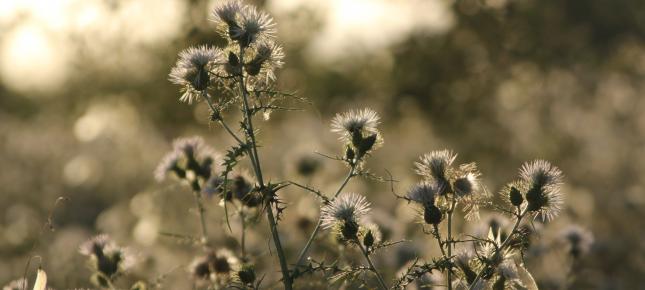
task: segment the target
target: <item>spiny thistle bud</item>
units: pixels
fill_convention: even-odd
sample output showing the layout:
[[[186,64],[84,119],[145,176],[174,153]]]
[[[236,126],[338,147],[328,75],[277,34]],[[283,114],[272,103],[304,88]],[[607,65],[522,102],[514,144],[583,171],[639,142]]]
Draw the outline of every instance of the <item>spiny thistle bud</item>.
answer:
[[[431,224],[436,225],[440,223],[443,217],[443,215],[441,211],[437,206],[433,205],[429,205],[424,208],[424,220],[427,224]]]
[[[355,221],[349,220],[345,220],[340,226],[340,232],[345,240],[356,240],[359,229],[359,225]]]
[[[524,200],[521,193],[520,192],[516,187],[512,186],[511,186],[509,194],[510,201],[512,205],[516,206],[520,206],[523,202]]]
[[[374,243],[374,235],[373,235],[371,230],[368,230],[363,239],[363,244],[365,247],[370,248]]]
[[[240,61],[238,57],[235,53],[231,52],[229,52],[228,57],[228,61],[225,66],[225,70],[228,74],[233,75],[237,75],[241,74],[242,70],[242,67]]]
[[[355,153],[353,149],[349,146],[347,146],[345,156],[346,160],[350,161],[354,160],[355,156]]]
[[[244,284],[251,284],[256,280],[256,276],[254,267],[252,265],[248,264],[243,264],[237,272],[237,275],[240,281]]]

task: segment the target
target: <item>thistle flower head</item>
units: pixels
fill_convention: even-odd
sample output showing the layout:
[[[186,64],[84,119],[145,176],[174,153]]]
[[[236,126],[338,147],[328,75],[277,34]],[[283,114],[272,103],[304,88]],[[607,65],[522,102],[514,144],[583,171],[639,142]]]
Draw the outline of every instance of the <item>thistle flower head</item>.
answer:
[[[200,97],[200,92],[206,90],[210,83],[209,71],[212,64],[221,62],[222,56],[222,52],[218,49],[213,48],[203,45],[204,46],[192,47],[186,49],[179,53],[179,58],[176,64],[171,70],[169,76],[169,80],[173,83],[182,86],[183,95],[180,98],[181,101],[191,103]]]
[[[135,257],[128,249],[120,247],[110,239],[108,235],[103,234],[94,237],[85,242],[79,247],[79,251],[81,254],[89,257],[92,266],[96,271],[100,272],[107,277],[112,277],[129,269],[135,264]]]
[[[214,8],[212,15],[212,19],[216,24],[218,32],[224,37],[228,37],[232,41],[237,41],[243,47],[247,47],[255,42],[259,39],[269,39],[274,37],[275,31],[275,24],[272,17],[266,13],[258,10],[256,7],[242,4],[241,2],[235,0],[226,2]]]
[[[204,140],[198,136],[174,139],[173,143],[173,150],[166,154],[155,170],[155,178],[159,181],[163,181],[169,173],[175,173],[180,179],[189,178],[193,178],[193,175],[190,176],[186,173],[193,172],[195,177],[201,177],[207,180],[211,177],[213,171],[217,171],[217,167],[220,163],[220,157],[213,148],[205,144]]]
[[[221,249],[217,251],[211,251],[204,256],[195,258],[189,267],[189,270],[195,280],[202,282],[209,281],[217,284],[226,283],[231,277],[239,266],[239,260],[229,249]]]
[[[460,165],[458,169],[452,174],[452,187],[455,193],[458,197],[465,198],[470,198],[474,196],[483,192],[482,189],[479,178],[481,175],[475,163],[469,163]]]
[[[558,168],[543,160],[537,160],[532,162],[528,162],[523,165],[520,170],[520,176],[523,181],[529,184],[525,197],[527,202],[527,210],[536,216],[541,216],[544,221],[552,220],[560,212],[563,202],[563,195],[560,189],[562,184],[563,174]]]
[[[263,78],[265,82],[270,82],[275,80],[275,76],[274,71],[283,66],[284,52],[281,46],[270,40],[265,40],[258,43],[255,50],[255,54],[250,61],[244,64],[244,68],[248,75],[256,77]]]
[[[356,132],[363,133],[377,133],[378,131],[377,127],[379,123],[380,118],[376,112],[368,108],[361,110],[353,110],[343,113],[337,113],[332,122],[332,131],[341,135],[341,140],[350,142],[353,134]]]
[[[439,192],[443,195],[449,186],[447,178],[450,167],[456,158],[456,154],[449,150],[442,150],[440,151],[433,151],[420,157],[420,161],[415,163],[417,168],[416,172],[420,175],[428,179],[436,182],[439,187]]]
[[[436,187],[431,183],[426,181],[422,181],[411,188],[408,193],[407,197],[411,200],[423,206],[434,205],[435,203],[435,199],[438,193]]]
[[[383,140],[381,135],[377,128],[380,118],[376,112],[367,108],[362,110],[345,112],[337,114],[332,121],[332,132],[340,134],[340,140],[344,142],[347,146],[346,159],[351,160],[355,159],[359,161],[367,154],[383,144]]]
[[[330,204],[323,207],[321,211],[322,226],[326,229],[331,228],[339,222],[343,223],[348,222],[358,223],[358,221],[370,211],[370,204],[363,195],[352,193],[345,193],[338,197]]]
[[[569,252],[572,257],[577,258],[586,255],[590,250],[594,242],[593,234],[589,231],[577,225],[573,225],[566,228],[562,231],[560,235],[562,240],[568,244]]]

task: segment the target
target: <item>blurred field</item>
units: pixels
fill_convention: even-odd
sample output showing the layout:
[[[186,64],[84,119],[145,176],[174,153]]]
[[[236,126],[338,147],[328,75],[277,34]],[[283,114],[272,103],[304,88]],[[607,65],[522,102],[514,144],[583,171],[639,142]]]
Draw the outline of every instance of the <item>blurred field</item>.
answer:
[[[403,192],[416,181],[412,166],[419,154],[446,147],[458,151],[460,160],[478,162],[488,189],[494,192],[514,177],[522,161],[540,158],[550,160],[566,174],[566,211],[543,237],[546,242],[571,223],[590,229],[596,239],[589,254],[577,267],[574,289],[640,289],[645,283],[645,186],[641,179],[645,170],[645,2],[634,0],[577,0],[561,1],[513,0],[341,1],[272,0],[260,2],[278,21],[278,38],[285,44],[286,67],[278,73],[282,88],[309,99],[313,104],[298,104],[303,111],[273,113],[269,121],[260,123],[263,162],[271,180],[292,179],[315,185],[326,192],[333,190],[346,174],[342,165],[312,153],[316,151],[336,155],[340,150],[336,136],[329,131],[329,122],[336,112],[369,106],[381,113],[385,144],[368,163],[373,173],[384,176],[386,168],[397,179],[396,190]],[[187,189],[170,183],[156,184],[152,171],[175,137],[200,135],[221,152],[232,143],[218,126],[207,123],[207,107],[202,103],[192,107],[179,102],[178,90],[166,78],[179,50],[194,44],[222,44],[206,18],[215,1],[8,0],[0,2],[0,250],[0,285],[22,276],[29,256],[39,255],[55,289],[90,286],[83,256],[78,255],[78,244],[98,233],[107,233],[136,251],[140,262],[127,281],[167,274],[164,289],[183,289],[189,284],[185,268],[195,255],[193,249],[159,232],[192,234],[198,231]],[[389,265],[402,266],[413,250],[428,258],[435,254],[399,201],[395,203],[388,184],[359,179],[347,189],[363,193],[374,203],[375,221],[383,226],[391,239],[414,238],[414,242],[393,249],[378,258]],[[281,225],[285,241],[301,245],[318,213],[313,196],[291,187],[283,197],[289,206]],[[542,289],[557,289],[563,274],[561,260],[530,264]],[[209,219],[220,245],[235,248],[235,240],[224,233],[221,208],[214,199],[209,205]],[[260,223],[247,239],[257,255],[267,255],[266,226]],[[296,164],[303,158],[316,158],[322,166],[312,177],[298,176]],[[54,206],[59,196],[68,199]],[[297,255],[295,246],[287,255]]]

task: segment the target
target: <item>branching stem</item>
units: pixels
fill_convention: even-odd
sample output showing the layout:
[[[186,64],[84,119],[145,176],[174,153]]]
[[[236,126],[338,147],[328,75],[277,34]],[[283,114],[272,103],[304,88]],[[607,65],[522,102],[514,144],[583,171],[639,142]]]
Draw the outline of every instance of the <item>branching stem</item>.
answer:
[[[371,260],[367,251],[363,246],[360,241],[356,241],[356,242],[361,250],[362,253],[366,259],[369,265],[371,271],[375,273],[376,276],[380,286],[383,290],[387,290],[388,288],[385,283],[383,278],[376,268]]]
[[[308,240],[303,248],[300,252],[299,256],[295,265],[296,270],[302,263],[308,251],[319,231],[322,223],[321,217],[319,217],[318,221],[315,227]],[[348,183],[350,179],[354,176],[355,171],[355,167],[352,165],[348,174],[337,190],[330,202],[333,202],[338,196]]]
[[[251,159],[258,182],[261,190],[265,190],[265,185],[263,179],[255,134],[252,121],[252,117],[248,100],[248,92],[245,84],[243,72],[238,77],[240,93],[242,97],[244,108],[245,118],[247,129],[247,134],[250,138],[252,150]],[[283,277],[282,281],[286,290],[292,290],[292,282],[283,248],[281,243],[272,206],[270,200],[266,207],[266,213],[272,237],[278,256]],[[240,44],[240,51],[239,55],[240,63],[244,63],[244,49]]]

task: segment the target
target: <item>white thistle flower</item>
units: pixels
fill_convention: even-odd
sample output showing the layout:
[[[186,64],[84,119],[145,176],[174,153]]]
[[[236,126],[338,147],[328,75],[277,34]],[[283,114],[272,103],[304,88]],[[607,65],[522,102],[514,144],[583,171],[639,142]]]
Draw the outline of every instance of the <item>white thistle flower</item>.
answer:
[[[562,185],[563,181],[563,175],[562,171],[558,168],[552,165],[548,161],[542,160],[534,160],[536,161],[528,162],[523,164],[520,170],[520,177],[524,180],[531,183],[534,186],[538,186],[543,188],[546,190],[558,188]]]
[[[272,41],[267,40],[259,43],[256,48],[255,54],[251,60],[244,65],[245,70],[249,75],[257,78],[261,78],[263,82],[269,83],[276,79],[274,71],[280,68],[283,64],[284,52],[281,46]]]
[[[520,175],[521,179],[529,184],[529,188],[525,195],[528,211],[536,216],[541,216],[542,220],[549,221],[559,214],[564,202],[564,198],[561,189],[563,175],[560,169],[543,160],[536,160],[536,161],[524,163],[520,170]]]
[[[376,112],[368,108],[364,108],[366,109],[354,111],[354,110],[343,113],[337,113],[332,122],[332,131],[341,135],[340,139],[347,142],[351,142],[353,132],[370,133],[378,133],[378,127],[380,118]]]
[[[238,1],[229,1],[213,9],[212,19],[216,24],[218,32],[223,36],[237,42],[244,47],[248,47],[259,39],[270,39],[274,37],[275,33],[275,24],[272,17],[263,11],[259,11],[256,7],[249,5],[245,5]]]
[[[332,228],[337,222],[351,222],[358,223],[358,221],[370,211],[370,204],[363,195],[352,193],[347,193],[338,197],[330,204],[323,207],[321,211],[322,227],[326,229]]]
[[[169,76],[169,80],[173,83],[182,86],[182,94],[180,100],[189,104],[200,98],[200,92],[206,90],[210,83],[210,77],[209,72],[212,65],[216,63],[221,63],[223,56],[221,50],[203,45],[201,46],[188,48],[179,53],[179,58],[176,64],[171,70]]]
[[[436,196],[438,195],[437,189],[433,184],[425,181],[422,181],[412,187],[408,193],[407,197],[411,200],[423,206],[434,205]]]
[[[437,182],[438,187],[440,193],[444,195],[449,186],[447,177],[449,172],[448,172],[457,155],[451,151],[446,149],[447,150],[433,151],[420,157],[420,161],[415,163],[417,168],[416,172],[420,175],[430,180]]]
[[[176,168],[177,169],[182,156],[180,152],[172,150],[174,151],[169,152],[165,155],[157,166],[154,172],[154,177],[158,182],[162,182],[166,177],[169,172],[173,172]]]

